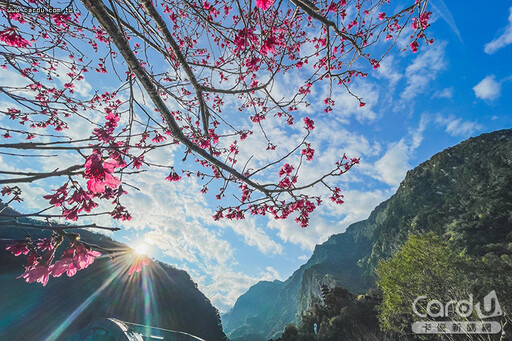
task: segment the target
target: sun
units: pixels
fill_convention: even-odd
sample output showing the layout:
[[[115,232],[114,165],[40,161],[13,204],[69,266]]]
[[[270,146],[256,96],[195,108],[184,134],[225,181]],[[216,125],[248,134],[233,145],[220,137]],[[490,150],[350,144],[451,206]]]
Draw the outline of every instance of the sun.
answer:
[[[143,242],[140,242],[133,247],[133,248],[135,252],[139,255],[146,255],[148,251],[148,246],[147,244]]]

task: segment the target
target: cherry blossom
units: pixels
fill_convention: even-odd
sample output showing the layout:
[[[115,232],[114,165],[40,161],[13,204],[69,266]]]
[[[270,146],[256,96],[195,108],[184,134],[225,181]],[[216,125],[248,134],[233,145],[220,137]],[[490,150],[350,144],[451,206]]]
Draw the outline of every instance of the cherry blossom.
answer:
[[[310,131],[312,131],[314,128],[314,121],[308,117],[306,117],[305,119],[304,117],[304,122],[306,126],[306,129]]]
[[[274,0],[256,0],[256,6],[262,10],[267,10],[273,4]]]
[[[113,189],[117,188],[121,182],[119,179],[112,175],[115,168],[119,166],[115,160],[111,159],[104,161],[103,160],[100,155],[95,153],[88,157],[86,162],[84,166],[86,169],[84,173],[84,177],[89,179],[87,183],[88,190],[94,193],[103,193],[105,190],[105,186],[109,187]]]
[[[53,260],[55,254],[55,250],[51,250],[46,253],[40,260],[36,260],[36,256],[29,257],[29,261],[25,272],[16,278],[23,278],[26,282],[31,283],[35,282],[40,283],[44,286],[47,284],[51,273],[50,265]]]
[[[315,150],[310,147],[310,144],[306,144],[306,148],[302,149],[301,153],[305,156],[307,161],[311,161],[313,159],[314,151]]]
[[[16,26],[12,26],[12,27],[4,29],[3,31],[0,31],[0,41],[2,41],[8,45],[10,46],[23,48],[27,47],[31,45],[31,43],[22,37],[18,32],[18,30]]]
[[[86,268],[94,262],[95,258],[100,256],[101,252],[89,250],[81,243],[77,242],[66,250],[64,252],[59,261],[56,262],[50,267],[52,276],[56,277],[60,277],[64,272],[69,277],[74,276],[78,271]]]
[[[137,256],[135,260],[129,269],[128,274],[129,275],[133,275],[131,274],[139,272],[141,271],[143,266],[149,264],[150,260],[147,256],[141,255],[143,256]]]
[[[18,256],[22,254],[25,255],[29,253],[31,251],[30,250],[27,245],[27,242],[19,242],[21,243],[12,244],[6,247],[6,250],[11,252],[13,255]]]

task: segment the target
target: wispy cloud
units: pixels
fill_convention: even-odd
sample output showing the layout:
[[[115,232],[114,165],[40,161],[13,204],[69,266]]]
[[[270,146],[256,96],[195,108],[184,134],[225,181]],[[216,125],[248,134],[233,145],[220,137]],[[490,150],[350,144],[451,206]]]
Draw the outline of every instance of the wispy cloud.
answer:
[[[373,176],[377,179],[391,186],[397,186],[404,178],[407,172],[411,167],[409,160],[412,154],[420,145],[423,139],[423,133],[426,127],[427,122],[426,118],[422,118],[417,129],[409,131],[409,134],[398,141],[393,143],[390,143],[384,155],[374,163]]]
[[[484,52],[488,54],[493,54],[500,49],[512,43],[512,7],[509,8],[510,13],[508,18],[508,22],[507,26],[503,29],[503,33],[499,37],[494,39],[490,43],[485,44],[484,48]]]
[[[449,87],[435,92],[432,97],[435,98],[445,98],[449,99],[453,97],[453,87]]]
[[[431,47],[414,59],[413,63],[406,68],[405,76],[407,80],[407,86],[400,96],[402,100],[411,100],[428,89],[429,84],[436,78],[438,73],[446,67],[445,56],[445,43],[439,43]]]
[[[497,99],[500,95],[501,91],[501,84],[495,80],[495,76],[492,75],[487,76],[475,86],[474,85],[473,90],[476,96],[477,97],[484,100],[493,100]]]
[[[445,131],[449,134],[453,136],[460,136],[465,137],[469,136],[473,134],[482,128],[482,126],[476,122],[470,121],[465,121],[461,118],[458,118],[453,115],[446,117],[440,114],[436,116],[435,121],[436,124],[445,127]]]

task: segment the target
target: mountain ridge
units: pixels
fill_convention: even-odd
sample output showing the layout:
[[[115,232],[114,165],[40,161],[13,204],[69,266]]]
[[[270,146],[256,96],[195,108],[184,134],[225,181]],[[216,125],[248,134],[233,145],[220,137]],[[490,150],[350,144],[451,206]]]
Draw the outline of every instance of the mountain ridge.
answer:
[[[26,235],[24,230],[6,227],[5,219],[0,221],[0,273],[0,303],[0,340],[37,340],[42,339],[63,340],[75,333],[91,322],[111,317],[126,321],[190,333],[206,340],[225,341],[226,337],[222,330],[219,313],[186,272],[164,263],[153,261],[139,272],[128,276],[128,269],[133,262],[128,254],[117,256],[114,262],[105,256],[98,258],[86,269],[79,271],[72,277],[62,276],[58,278],[51,278],[45,287],[38,283],[27,283],[22,279],[15,279],[24,271],[24,256],[15,257],[6,250],[6,239],[23,240]],[[80,233],[82,240],[109,249],[128,249],[124,244],[117,242],[106,236],[81,229],[77,230],[69,229],[70,232]],[[23,228],[34,239],[48,237],[49,232],[31,228]],[[10,215],[17,212],[8,209],[6,213]]]
[[[316,246],[310,259],[282,283],[278,297],[274,305],[265,311],[252,311],[236,305],[222,317],[225,332],[232,341],[244,340],[244,335],[257,331],[265,337],[253,340],[264,340],[279,335],[288,323],[299,321],[301,314],[311,307],[314,300],[321,298],[320,285],[325,284],[331,287],[341,286],[357,294],[365,293],[374,283],[375,279],[373,271],[379,260],[389,258],[407,239],[408,235],[433,231],[451,242],[454,247],[467,250],[470,254],[483,255],[489,252],[512,252],[512,190],[512,129],[506,129],[473,137],[438,153],[408,172],[393,196],[376,206],[367,219],[351,224],[345,232],[331,236],[325,243]],[[267,317],[262,324],[249,323],[238,325],[230,323],[233,315],[241,315],[252,316],[252,321],[257,321],[262,315]],[[284,318],[279,321],[275,318],[284,312]],[[250,294],[256,283],[246,294]]]

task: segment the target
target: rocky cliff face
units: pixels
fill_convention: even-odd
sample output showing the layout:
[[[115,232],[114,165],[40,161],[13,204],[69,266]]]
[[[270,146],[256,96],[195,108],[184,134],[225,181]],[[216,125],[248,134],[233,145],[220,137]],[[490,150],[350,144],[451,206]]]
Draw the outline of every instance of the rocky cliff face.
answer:
[[[111,317],[126,321],[189,333],[208,340],[226,340],[220,321],[218,312],[206,297],[202,294],[186,272],[159,262],[152,262],[139,273],[129,276],[127,272],[133,260],[121,255],[113,262],[107,257],[99,258],[90,266],[71,277],[51,278],[46,287],[38,283],[29,284],[20,279],[16,279],[24,270],[24,259],[13,256],[5,251],[5,241],[1,241],[0,253],[0,340],[63,340],[91,322]],[[80,233],[84,241],[111,249],[127,248],[105,236],[85,231],[74,231]],[[0,239],[24,239],[25,235],[23,230],[6,227],[6,219],[0,219]],[[42,231],[35,229],[25,229],[35,239],[43,237]]]
[[[243,330],[257,333],[264,336],[253,340],[265,340],[282,331],[287,324],[296,320],[310,307],[313,300],[320,298],[320,285],[342,286],[354,293],[363,293],[374,284],[374,269],[379,260],[389,258],[407,239],[410,234],[433,231],[451,242],[455,246],[475,255],[512,253],[512,130],[502,130],[470,139],[439,153],[409,172],[393,196],[375,208],[367,219],[349,226],[346,232],[332,236],[323,245],[317,245],[311,258],[289,278],[274,288],[273,294],[278,297],[275,303],[257,311],[245,306],[243,301],[237,302],[231,311],[223,316],[224,329],[232,341],[243,339],[237,331]],[[246,300],[256,300],[255,294],[258,283],[242,297]],[[232,322],[235,315],[238,319],[236,323]],[[244,321],[244,316],[252,316]]]

